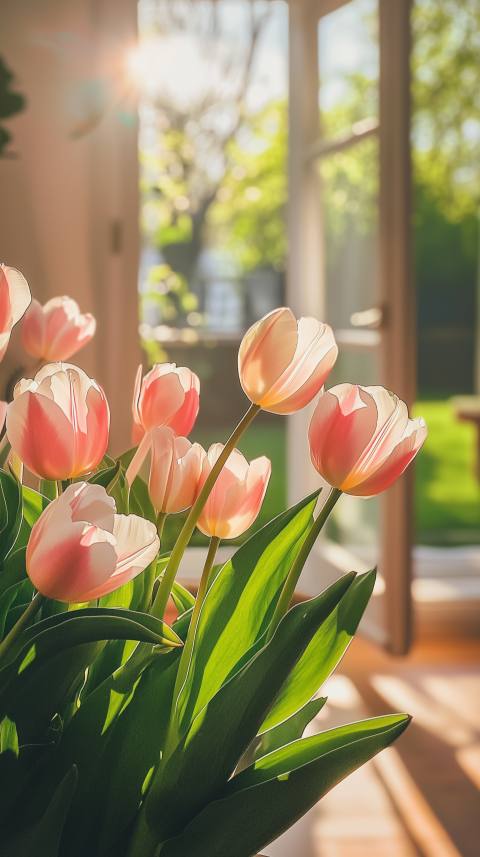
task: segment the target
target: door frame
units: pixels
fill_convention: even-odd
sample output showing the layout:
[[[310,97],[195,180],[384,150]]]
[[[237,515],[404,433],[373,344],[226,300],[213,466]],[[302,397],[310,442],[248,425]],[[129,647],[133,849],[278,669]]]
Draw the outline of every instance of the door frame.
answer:
[[[379,82],[380,122],[377,128],[370,128],[364,134],[379,134],[379,254],[380,296],[383,318],[379,350],[381,384],[398,395],[411,407],[415,400],[415,298],[412,255],[410,121],[410,22],[411,0],[379,0],[380,77]],[[290,0],[289,70],[289,169],[287,301],[297,316],[325,317],[325,285],[322,219],[319,182],[315,162],[326,150],[326,143],[319,136],[318,20],[351,0]],[[405,654],[412,642],[412,624],[413,470],[409,468],[382,496],[380,566],[385,583],[383,629],[376,627],[373,636],[382,641],[393,654]],[[287,469],[290,502],[294,502],[318,485],[318,478],[311,464],[306,440],[312,407],[308,407],[288,420]],[[337,144],[343,148],[350,142],[344,139]],[[351,144],[364,135],[352,135]],[[329,141],[328,150],[335,151]]]

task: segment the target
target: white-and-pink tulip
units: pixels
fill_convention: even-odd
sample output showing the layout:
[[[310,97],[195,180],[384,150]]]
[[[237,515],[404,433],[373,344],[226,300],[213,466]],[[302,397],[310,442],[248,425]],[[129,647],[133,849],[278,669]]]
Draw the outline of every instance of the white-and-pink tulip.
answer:
[[[389,487],[411,462],[424,442],[427,435],[427,428],[423,418],[409,419],[407,406],[403,401],[380,386],[364,387],[346,383],[331,388],[320,397],[310,424],[309,437],[312,462],[321,476],[334,487],[348,494],[366,497],[374,496]]]
[[[303,408],[317,395],[334,365],[338,352],[333,333],[330,327],[312,318],[302,318],[297,322],[290,309],[282,308],[270,313],[250,328],[243,339],[239,350],[238,363],[241,386],[250,400],[265,410],[280,414],[290,414]]]
[[[35,376],[35,380],[23,379],[15,386],[13,402],[8,405],[6,421],[8,438],[13,450],[32,473],[46,480],[63,480],[88,473],[98,465],[104,455],[108,441],[110,415],[107,400],[101,387],[78,367],[67,363],[54,363],[44,366]]]
[[[197,526],[205,535],[222,539],[235,538],[241,535],[253,524],[259,513],[267,489],[271,471],[271,461],[263,456],[249,463],[238,449],[234,449],[230,454],[213,487],[199,518]],[[197,496],[224,447],[220,442],[211,446],[202,464],[202,470],[197,489]]]
[[[49,504],[33,527],[27,547],[26,558],[27,573],[35,587],[48,598],[68,603],[88,602],[108,594],[134,578],[154,560],[159,550],[159,541],[155,527],[151,522],[134,515],[117,515],[114,501],[101,486],[80,482],[71,485],[55,500]]]
[[[168,514],[181,512],[192,506],[195,498],[203,461],[207,453],[200,444],[191,442],[184,437],[177,437],[171,427],[160,427],[147,431],[126,473],[127,480],[131,485],[146,458],[150,455],[149,496],[157,513]]]
[[[22,326],[22,340],[25,350],[33,357],[46,362],[58,362],[67,360],[91,340],[95,332],[96,326],[96,319],[90,314],[81,314],[78,304],[72,299],[66,296],[52,298],[43,307],[37,300],[33,299],[25,315]]]
[[[4,356],[10,339],[12,328],[24,314],[31,301],[31,293],[25,277],[16,269],[0,263],[0,361]]]
[[[191,430],[198,414],[200,385],[197,375],[185,367],[177,367],[176,364],[162,363],[157,365],[142,379],[142,366],[138,370],[135,385],[133,404],[133,421],[132,440],[134,444],[138,444],[146,432],[153,428],[164,426],[171,427],[177,436],[187,436]]]

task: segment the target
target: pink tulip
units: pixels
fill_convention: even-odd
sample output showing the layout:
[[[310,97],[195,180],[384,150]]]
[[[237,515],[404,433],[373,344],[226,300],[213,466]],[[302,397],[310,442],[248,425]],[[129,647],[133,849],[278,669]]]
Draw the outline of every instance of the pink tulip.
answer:
[[[335,362],[338,351],[331,328],[312,318],[301,318],[297,323],[290,309],[282,308],[270,313],[250,328],[240,345],[238,361],[241,385],[251,401],[265,410],[280,414],[290,414],[299,410],[308,404],[320,390]]]
[[[375,495],[389,487],[413,459],[427,437],[427,428],[423,418],[409,419],[406,403],[380,386],[363,387],[346,383],[334,387],[320,397],[310,424],[309,436],[312,462],[322,477],[334,487],[348,494],[366,497]]]
[[[77,302],[68,297],[64,296],[51,299],[43,307],[37,300],[33,299],[25,315],[22,327],[22,339],[25,350],[32,356],[47,362],[56,362],[65,361],[90,341],[95,332],[96,326],[95,318],[90,314],[81,314]]]
[[[191,506],[194,502],[202,468],[202,462],[206,454],[202,446],[197,443],[193,444],[184,437],[176,437],[171,427],[160,427],[149,430],[144,437],[126,473],[127,481],[131,484],[138,473],[147,455],[151,455],[149,486],[149,495],[156,512],[169,514],[183,511]]]
[[[27,547],[26,558],[27,573],[35,587],[48,598],[68,603],[88,602],[108,594],[134,578],[154,560],[159,550],[159,542],[155,525],[135,515],[117,515],[114,501],[101,486],[78,481],[71,485],[55,500],[49,504],[33,527]]]
[[[25,313],[31,301],[31,294],[27,281],[17,269],[0,264],[0,361],[4,357],[13,327]]]
[[[8,405],[6,419],[8,439],[14,451],[31,472],[44,479],[53,480],[63,480],[84,474],[92,470],[99,464],[106,450],[109,428],[109,410],[103,389],[79,368],[67,363],[52,363],[43,367],[36,375],[34,380],[24,378],[15,386],[13,402]]]
[[[206,536],[222,538],[237,538],[252,525],[259,513],[267,488],[271,472],[271,463],[267,457],[258,458],[249,463],[238,449],[234,449],[230,454],[210,494],[199,518],[197,526]],[[224,447],[219,442],[211,446],[202,464],[202,471],[197,490],[197,496]]]
[[[200,383],[198,377],[187,368],[167,363],[156,364],[142,380],[142,366],[138,370],[135,385],[133,405],[133,416],[134,420],[132,438],[133,444],[138,444],[148,429],[164,426],[170,426],[176,435],[187,436],[191,430],[198,415]]]

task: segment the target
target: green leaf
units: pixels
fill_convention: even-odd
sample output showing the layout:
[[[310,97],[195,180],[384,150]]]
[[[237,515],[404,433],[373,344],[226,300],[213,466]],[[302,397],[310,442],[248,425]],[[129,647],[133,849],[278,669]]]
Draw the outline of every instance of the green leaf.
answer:
[[[32,675],[46,662],[61,652],[74,647],[114,639],[140,641],[169,649],[181,645],[181,641],[169,627],[155,617],[133,611],[116,609],[89,608],[55,615],[38,623],[24,633],[17,644],[9,654],[10,662],[0,670],[0,717],[10,713]]]
[[[41,817],[36,819],[32,820],[29,805],[25,805],[23,814],[16,814],[15,830],[3,831],[0,840],[0,851],[3,857],[57,857],[59,850],[60,840],[65,819],[77,785],[78,777],[76,768],[72,767],[56,791]]]
[[[119,468],[116,462],[114,462],[113,465],[101,470],[97,471],[89,477],[87,481],[91,484],[98,484],[107,489],[110,484],[115,477],[117,473]]]
[[[150,499],[147,485],[141,477],[137,476],[134,480],[130,488],[129,507],[130,512],[141,516],[156,524],[156,514]]]
[[[209,804],[186,828],[180,836],[165,843],[162,849],[162,857],[225,857],[248,857],[265,847],[291,826],[335,785],[399,737],[408,725],[410,718],[406,715],[394,715],[353,724],[296,742],[264,758],[232,779],[225,788],[223,796]]]
[[[11,471],[8,473],[0,469],[0,525],[1,529],[0,536],[0,560],[3,561],[13,546],[19,533],[22,521],[23,502],[21,485],[15,474]]]
[[[0,480],[0,535],[7,528],[8,524],[8,509],[2,485]]]
[[[324,706],[327,700],[326,698],[321,698],[310,701],[284,722],[257,737],[237,767],[237,772],[245,768],[260,758],[300,738],[306,727]]]
[[[110,468],[115,466],[116,460],[105,454],[99,464],[97,468],[97,472],[101,470]]]
[[[31,528],[36,522],[41,514],[51,501],[46,497],[40,493],[23,485],[23,512],[25,519]]]
[[[180,615],[194,606],[195,598],[189,591],[176,581],[174,581],[172,592],[172,597],[175,605]]]
[[[301,659],[288,678],[261,728],[262,732],[270,729],[288,718],[316,694],[321,686],[338,664],[349,645],[356,631],[372,593],[376,576],[376,569],[357,577],[329,618],[317,632]]]
[[[5,561],[3,570],[0,575],[0,592],[3,592],[13,586],[23,581],[27,578],[26,565],[26,546],[21,548],[11,551]]]
[[[187,636],[192,614],[193,612],[193,607],[183,613],[173,622],[172,627],[172,631],[173,629],[184,643]]]
[[[172,703],[174,686],[178,665],[178,653],[173,652],[148,666],[135,687],[133,694],[127,699],[119,714],[103,734],[102,739],[88,738],[97,748],[94,756],[88,750],[89,764],[83,753],[86,735],[69,741],[78,761],[80,784],[65,827],[63,842],[68,857],[101,856],[120,837],[138,810],[142,797],[142,788],[150,772],[157,764],[165,743]]]
[[[129,508],[129,489],[121,465],[120,460],[117,463],[117,471],[107,487],[107,492],[115,501],[118,514],[128,514]]]
[[[0,735],[0,752],[11,751],[17,758],[19,754],[19,750],[18,737],[15,722],[11,721],[8,717],[5,716],[0,726],[1,737]]]
[[[177,705],[181,726],[184,730],[221,686],[239,660],[262,635],[268,626],[284,582],[295,558],[311,526],[318,493],[316,492],[270,522],[249,539],[220,570],[209,589],[200,613],[189,671]]]
[[[19,586],[18,584],[7,589],[0,598],[0,640],[3,639],[7,616],[11,606],[16,599]]]
[[[121,455],[118,460],[120,461],[123,469],[126,470],[130,464],[139,446],[135,446]]]
[[[354,579],[353,573],[342,578],[316,598],[292,608],[282,620],[270,642],[239,672],[223,686],[199,714],[164,765],[160,767],[146,799],[146,818],[149,825],[161,841],[180,832],[188,821],[202,809],[228,780],[246,749],[250,745],[283,683],[305,650],[318,628],[335,607]]]

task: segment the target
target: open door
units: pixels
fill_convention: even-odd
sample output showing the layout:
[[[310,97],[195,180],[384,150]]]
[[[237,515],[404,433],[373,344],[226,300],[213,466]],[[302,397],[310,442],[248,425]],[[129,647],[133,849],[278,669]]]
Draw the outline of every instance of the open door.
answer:
[[[299,314],[321,316],[333,326],[339,347],[339,358],[327,386],[344,381],[385,385],[412,406],[415,393],[414,323],[410,223],[409,82],[409,0],[326,0],[314,3],[300,0],[291,3],[290,62],[291,135],[290,140],[290,235],[289,286],[291,304]],[[367,500],[343,496],[335,509],[324,538],[306,573],[309,587],[316,577],[319,587],[332,571],[362,570],[378,564],[379,581],[362,628],[373,639],[398,654],[408,651],[411,633],[412,474],[406,474],[381,496]],[[299,450],[304,448],[310,414],[307,409],[290,422],[289,469],[292,500],[313,487],[315,478],[308,460],[308,448],[299,461]]]

